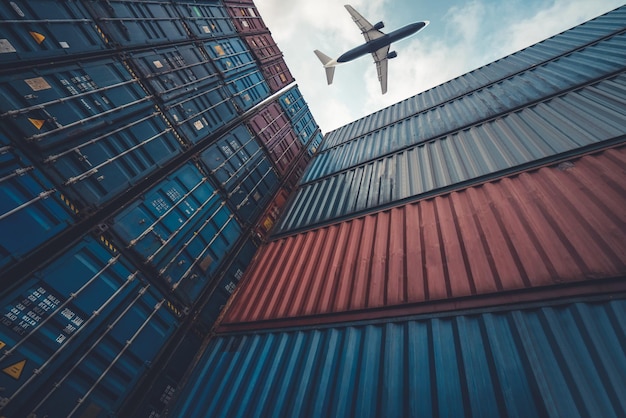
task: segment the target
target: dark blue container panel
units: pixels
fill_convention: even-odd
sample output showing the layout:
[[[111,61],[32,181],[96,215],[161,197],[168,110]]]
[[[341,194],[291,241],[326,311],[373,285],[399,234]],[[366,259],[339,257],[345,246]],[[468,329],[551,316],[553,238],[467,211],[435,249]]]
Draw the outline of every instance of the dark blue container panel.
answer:
[[[111,416],[157,354],[177,325],[177,318],[166,309],[165,299],[142,281],[141,277],[119,254],[92,238],[88,237],[32,277],[1,301],[3,317],[0,321],[0,340],[4,346],[0,359],[0,383],[5,389],[2,395],[8,403],[2,413],[7,416],[32,416],[66,417],[74,408],[78,417],[90,410],[93,416]]]
[[[237,116],[237,112],[230,98],[232,94],[224,85],[210,59],[196,45],[183,45],[133,54],[131,59],[134,66],[146,81],[147,88],[162,101],[165,115],[185,140],[194,144],[204,139]]]
[[[268,417],[581,417],[589,416],[619,417],[624,415],[626,357],[623,347],[626,301],[620,299],[594,302],[567,303],[559,306],[421,319],[288,331],[225,336],[212,339],[171,415],[181,417],[261,416]]]
[[[318,132],[310,143],[307,148],[307,150],[310,156],[313,156],[320,147],[321,144],[323,140],[323,136],[322,136],[321,132]]]
[[[295,86],[280,96],[279,102],[285,111],[289,116],[293,122],[295,116],[303,109],[308,108],[308,106],[306,103],[297,86]]]
[[[21,62],[73,55],[78,53],[93,52],[106,49],[106,44],[96,29],[94,22],[82,4],[76,1],[22,0],[0,2],[0,63]]]
[[[245,73],[256,67],[255,59],[244,41],[238,37],[217,40],[204,43],[206,50],[218,69],[225,78],[232,78],[238,74]]]
[[[210,329],[220,314],[226,303],[236,288],[243,275],[254,256],[258,248],[252,240],[248,240],[235,257],[236,257],[224,275],[219,284],[212,294],[207,302],[198,315],[198,319],[206,328]]]
[[[148,108],[153,104],[137,81],[129,72],[121,61],[112,58],[83,62],[8,75],[0,76],[0,113],[3,123],[11,123],[16,130],[13,139],[27,142],[34,148],[48,149],[52,148],[57,152],[71,148],[67,143],[86,136],[89,132],[97,131],[92,137],[96,136],[112,122],[125,118],[135,112]]]
[[[173,4],[163,1],[107,0],[109,1],[84,0],[97,20],[102,31],[110,42],[119,47],[142,46],[186,40],[188,36],[181,18],[179,17]]]
[[[169,287],[186,306],[192,304],[211,280],[221,261],[240,236],[241,230],[234,217],[216,191],[196,166],[188,163],[133,202],[113,220],[111,227],[124,246],[134,252],[156,271],[153,280],[159,280]]]
[[[219,74],[211,61],[200,47],[194,44],[165,47],[130,54],[132,64],[145,81],[152,94],[160,98],[164,103],[168,103],[177,98],[193,92],[198,92],[214,88],[219,81]]]
[[[0,268],[17,260],[41,244],[53,237],[73,223],[71,213],[64,203],[60,195],[38,169],[32,166],[31,162],[9,144],[4,136],[0,136]]]
[[[69,141],[63,145],[73,148],[63,149],[56,153],[54,149],[44,152],[42,156],[47,172],[73,200],[82,202],[86,206],[97,207],[116,195],[123,192],[181,152],[182,148],[173,131],[167,124],[161,114],[151,108],[132,117],[109,125],[104,129]]]
[[[314,119],[307,106],[306,110],[302,112],[297,116],[292,119],[292,123],[295,131],[303,145],[307,145],[310,140],[313,137],[314,133],[318,131],[318,127]]]
[[[239,125],[199,155],[200,159],[207,167],[214,178],[228,193],[228,200],[241,218],[243,222],[252,222],[260,213],[272,197],[279,185],[278,177],[263,149],[244,125]]]
[[[176,1],[175,4],[176,9],[183,18],[186,24],[193,36],[201,39],[232,35],[236,33],[235,28],[225,7],[219,1]]]
[[[256,69],[246,74],[240,75],[226,81],[226,84],[233,98],[233,101],[240,112],[248,110],[268,97],[269,97],[270,91],[268,86],[260,71]]]

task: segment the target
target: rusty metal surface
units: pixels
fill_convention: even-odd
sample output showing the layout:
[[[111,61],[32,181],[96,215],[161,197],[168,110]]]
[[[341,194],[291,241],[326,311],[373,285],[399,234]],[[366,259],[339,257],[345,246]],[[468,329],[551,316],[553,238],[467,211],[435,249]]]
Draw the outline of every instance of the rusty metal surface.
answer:
[[[223,319],[223,325],[385,308],[415,303],[482,296],[512,291],[583,282],[626,275],[626,145],[552,165],[361,217],[276,240],[266,245]]]

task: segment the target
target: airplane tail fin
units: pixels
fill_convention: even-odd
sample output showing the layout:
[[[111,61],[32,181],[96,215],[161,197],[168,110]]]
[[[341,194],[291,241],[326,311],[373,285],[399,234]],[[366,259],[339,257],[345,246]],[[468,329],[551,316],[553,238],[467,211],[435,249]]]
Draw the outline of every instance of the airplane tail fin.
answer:
[[[333,79],[334,75],[335,67],[326,67],[326,64],[333,60],[331,58],[320,51],[318,50],[313,51],[325,67],[327,82],[329,85],[332,84]]]

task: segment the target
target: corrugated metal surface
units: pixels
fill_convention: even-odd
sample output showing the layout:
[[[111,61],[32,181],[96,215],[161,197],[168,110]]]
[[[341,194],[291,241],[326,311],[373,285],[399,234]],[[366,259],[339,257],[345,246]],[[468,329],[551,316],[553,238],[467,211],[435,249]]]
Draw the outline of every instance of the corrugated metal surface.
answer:
[[[44,60],[56,57],[68,56],[73,54],[106,50],[106,44],[97,31],[93,20],[81,2],[73,1],[65,1],[51,2],[47,0],[17,0],[0,3],[0,62],[22,62],[34,60]]]
[[[277,60],[261,65],[261,70],[272,92],[275,93],[295,81],[291,73],[284,60],[282,59]]]
[[[144,278],[119,254],[111,251],[92,238],[88,237],[46,268],[41,270],[2,300],[2,318],[0,322],[0,339],[3,349],[0,359],[0,383],[3,387],[0,412],[4,416],[34,416],[63,417],[70,416],[72,411],[79,417],[86,411],[96,411],[98,416],[108,415],[117,409],[129,390],[147,369],[148,364],[157,354],[177,325],[178,319],[167,310],[167,302],[160,293],[144,283]]]
[[[245,34],[258,32],[260,31],[269,32],[269,31],[262,19],[256,7],[251,0],[248,4],[242,5],[236,3],[238,2],[224,1],[225,4],[236,28],[238,33]]]
[[[181,41],[187,39],[188,35],[182,19],[177,12],[173,3],[154,0],[108,0],[104,2],[92,0],[88,0],[84,2],[90,9],[108,42],[120,47],[133,46],[137,47],[161,43]]]
[[[0,133],[0,268],[18,260],[30,251],[67,228],[73,221],[69,208],[64,204],[62,195],[55,189],[47,178],[20,152],[10,145],[6,138]]]
[[[257,321],[307,317],[314,322],[323,314],[334,314],[328,321],[341,321],[341,312],[360,311],[405,304],[409,312],[413,303],[434,302],[431,310],[437,310],[437,301],[607,278],[626,275],[626,147],[617,148],[483,184],[322,228],[276,240],[263,247],[258,263],[247,274],[247,278],[222,321],[222,329],[247,329]],[[542,298],[541,291],[534,298]]]
[[[409,118],[400,120],[384,128],[349,141],[347,137],[341,138],[341,145],[325,151],[313,162],[310,170],[304,180],[307,182],[375,159],[389,153],[464,129],[511,111],[566,91],[602,77],[624,70],[626,59],[626,33],[609,38],[594,45],[511,77],[436,107],[425,110]],[[325,149],[332,140],[329,135],[325,143]]]
[[[449,81],[427,91],[398,103],[366,117],[344,126],[327,134],[324,149],[329,148],[367,133],[416,114],[420,112],[493,83],[554,58],[596,41],[601,38],[624,30],[626,18],[626,7],[621,7],[608,14],[587,22],[546,40]]]
[[[226,9],[220,2],[214,1],[210,2],[204,1],[185,1],[177,0],[172,2],[179,13],[184,19],[185,24],[192,34],[192,36],[200,39],[217,37],[231,35],[236,33],[230,17]]]
[[[281,176],[284,176],[291,168],[302,147],[292,127],[288,116],[276,101],[272,101],[258,111],[248,119],[247,124],[252,132],[265,146],[271,159]]]
[[[131,203],[111,221],[111,228],[121,243],[120,247],[129,249],[144,263],[154,269],[152,279],[163,283],[187,306],[191,305],[211,280],[212,275],[216,272],[220,263],[241,234],[241,229],[231,212],[216,190],[198,168],[191,163],[188,163]]]
[[[497,175],[501,170],[509,170],[518,166],[609,140],[622,138],[626,130],[626,73],[528,107],[502,117],[387,156],[305,185],[298,190],[291,206],[278,226],[282,232],[314,225],[321,222],[371,209],[403,199],[413,198],[422,194],[481,177]],[[401,129],[406,133],[397,135],[397,139],[409,135],[414,125],[403,123],[396,126],[397,131]]]
[[[626,415],[626,357],[623,346],[625,332],[626,302],[621,294],[619,300],[574,303],[557,306],[455,316],[333,328],[218,337],[213,339],[197,367],[191,383],[181,397],[173,416],[286,417],[540,417],[620,417]]]
[[[278,177],[266,153],[244,125],[239,125],[231,130],[228,134],[221,138],[199,155],[199,159],[207,168],[212,177],[226,192],[226,201],[237,215],[242,223],[251,223],[264,209],[279,186]]]

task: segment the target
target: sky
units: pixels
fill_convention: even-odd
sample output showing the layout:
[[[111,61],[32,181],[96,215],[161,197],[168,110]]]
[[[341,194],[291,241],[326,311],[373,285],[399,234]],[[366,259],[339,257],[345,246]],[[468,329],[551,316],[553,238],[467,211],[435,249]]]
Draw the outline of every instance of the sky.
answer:
[[[329,0],[254,0],[258,10],[283,54],[287,64],[323,134],[362,117],[452,79],[614,9],[624,4],[623,0]],[[347,1],[372,24],[383,20],[385,27],[382,32],[389,32],[412,22],[428,20],[430,24],[417,34],[393,44],[390,49],[397,51],[398,57],[389,61],[388,93],[382,96],[371,54],[336,67],[333,85],[327,86],[324,69],[312,50],[318,49],[333,58],[354,47],[364,43],[364,38],[344,7]]]

